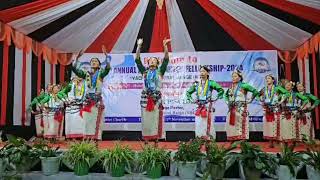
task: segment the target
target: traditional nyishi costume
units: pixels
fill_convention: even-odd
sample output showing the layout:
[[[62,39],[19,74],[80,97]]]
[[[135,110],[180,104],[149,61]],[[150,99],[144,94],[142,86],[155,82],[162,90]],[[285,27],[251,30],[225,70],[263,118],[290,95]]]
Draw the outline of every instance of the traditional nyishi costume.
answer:
[[[65,132],[66,138],[81,138],[85,137],[85,129],[86,125],[85,121],[81,115],[80,112],[82,108],[82,106],[85,100],[86,92],[86,83],[85,81],[81,79],[82,80],[77,83],[71,83],[66,86],[63,91],[68,94],[67,100],[68,104],[66,105],[65,116]]]
[[[45,97],[48,95],[46,92],[42,92],[40,95],[34,98],[29,106],[29,110],[35,109],[34,114],[36,130],[36,133],[37,137],[43,137],[44,126],[43,117],[42,111],[40,107],[40,103],[43,99]]]
[[[297,119],[299,115],[298,111],[300,107],[303,107],[307,102],[308,104],[308,98],[299,93],[298,93],[292,91],[288,92],[286,100],[284,102],[284,106],[282,107],[282,111],[280,125],[280,141],[285,142],[294,142],[298,140],[299,140],[300,129],[299,128],[299,122]],[[299,100],[303,101],[303,106],[299,106],[298,102]]]
[[[161,80],[166,70],[169,60],[168,58],[164,58],[161,66],[157,69],[152,70],[144,67],[139,57],[135,61],[139,70],[139,72],[143,75],[144,79],[144,88],[142,91],[140,104],[141,106],[141,115],[142,131],[142,135],[144,140],[152,140],[161,139],[165,138],[164,124],[163,113],[163,108],[160,89],[161,89]]]
[[[104,104],[102,100],[101,91],[104,77],[108,74],[111,68],[109,63],[105,68],[100,68],[94,72],[89,72],[78,68],[76,60],[72,67],[72,71],[80,78],[85,79],[86,83],[86,97],[81,110],[80,111],[80,116],[84,119],[85,123],[85,128],[84,137],[94,139],[101,139],[102,133],[101,127],[103,122],[102,119],[103,118]]]
[[[242,140],[249,139],[249,119],[248,104],[249,102],[247,97],[247,93],[250,92],[252,93],[252,99],[259,95],[259,92],[254,88],[248,84],[241,82],[237,82],[239,83],[234,83],[231,88],[230,88],[226,91],[225,98],[227,102],[229,107],[229,111],[227,115],[227,139],[232,141],[237,140]]]
[[[188,100],[192,101],[192,95],[195,91],[196,93],[196,102],[198,106],[196,111],[195,114],[195,133],[196,137],[201,137],[207,139],[211,136],[215,139],[216,135],[211,118],[212,118],[213,109],[212,104],[213,103],[212,98],[212,93],[214,89],[218,92],[217,99],[219,99],[223,98],[224,91],[220,85],[214,81],[212,80],[206,80],[204,84],[197,82],[194,83],[187,91],[187,96]]]
[[[297,113],[300,114],[296,117],[298,117],[300,122],[299,129],[299,135],[298,139],[301,140],[305,138],[308,140],[310,140],[314,139],[315,134],[314,133],[314,129],[311,112],[313,110],[309,108],[313,107],[312,106],[316,107],[317,106],[320,104],[320,100],[315,96],[309,93],[301,93],[300,91],[300,95],[301,94],[308,98],[309,102],[306,106],[308,108],[304,111],[301,111]],[[299,100],[298,102],[299,106],[301,106],[303,105],[303,101]]]
[[[263,135],[264,139],[269,140],[280,140],[280,120],[281,116],[280,103],[285,99],[288,92],[284,88],[280,86],[272,85],[271,87],[265,86],[260,92],[261,96],[260,97],[263,104],[264,111],[263,122]]]
[[[58,93],[59,94],[52,94],[46,95],[40,103],[46,107],[43,110],[44,134],[44,138],[58,138],[62,137],[63,130],[64,114],[64,103],[62,94]]]

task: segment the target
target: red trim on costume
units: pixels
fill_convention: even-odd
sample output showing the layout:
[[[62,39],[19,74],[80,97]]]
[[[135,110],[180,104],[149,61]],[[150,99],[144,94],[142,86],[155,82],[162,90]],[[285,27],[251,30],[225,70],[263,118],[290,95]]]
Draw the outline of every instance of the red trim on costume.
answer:
[[[210,135],[211,125],[212,121],[211,123],[211,114],[212,116],[211,112],[212,106],[212,102],[210,102],[208,107],[208,111],[207,126],[207,133],[206,131],[208,137]]]
[[[229,125],[230,125],[234,126],[235,124],[236,119],[235,121],[236,115],[236,108],[234,107],[232,107],[230,111],[230,116]]]
[[[244,139],[248,139],[246,137],[246,123],[247,125],[246,119],[248,114],[247,113],[247,106],[245,103],[244,108],[242,115],[242,136]]]
[[[296,136],[296,140],[301,140],[300,133],[299,120],[300,119],[296,119],[295,124],[295,130]]]
[[[85,136],[82,134],[66,134],[66,138],[82,138]]]
[[[26,118],[26,48],[23,48],[23,56],[22,61],[23,59],[22,75],[22,100],[21,104],[22,114],[21,120],[22,122],[22,126],[25,126]]]
[[[277,140],[277,137],[263,136],[264,139],[269,140]]]
[[[244,135],[240,135],[236,136],[231,136],[227,137],[227,140],[245,140],[247,139],[242,136]]]
[[[96,125],[94,138],[97,139],[98,139],[99,132],[100,128],[101,120],[102,113],[104,109],[104,107],[105,106],[101,105],[102,103],[101,101],[98,111],[97,121],[96,119]]]
[[[3,53],[2,78],[2,84],[1,101],[1,105],[2,103],[1,110],[1,115],[0,126],[4,126],[6,123],[7,113],[6,115],[7,109],[7,100],[8,82],[8,75],[9,57],[9,47],[7,43],[3,43]]]
[[[280,141],[280,135],[281,121],[281,112],[277,112],[276,115],[277,119],[276,117],[277,121],[276,132],[276,139]]]

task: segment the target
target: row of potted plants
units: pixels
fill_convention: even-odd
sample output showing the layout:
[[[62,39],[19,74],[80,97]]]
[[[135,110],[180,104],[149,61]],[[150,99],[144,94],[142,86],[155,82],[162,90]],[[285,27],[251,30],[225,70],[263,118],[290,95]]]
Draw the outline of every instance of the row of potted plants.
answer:
[[[228,147],[220,146],[215,141],[205,141],[201,139],[195,139],[188,142],[180,142],[178,150],[171,158],[172,153],[163,149],[149,145],[145,145],[142,151],[138,152],[131,150],[128,146],[124,146],[118,143],[111,149],[99,151],[96,143],[88,141],[76,142],[71,144],[69,150],[63,152],[56,148],[52,148],[46,143],[42,141],[31,143],[19,138],[13,136],[9,136],[5,146],[0,151],[0,175],[9,177],[16,176],[30,170],[41,158],[42,166],[42,170],[45,175],[50,175],[58,173],[61,161],[69,168],[73,170],[75,175],[81,176],[89,174],[89,170],[94,164],[99,163],[104,167],[105,171],[116,177],[124,176],[125,172],[141,174],[145,174],[150,178],[157,178],[161,177],[162,171],[167,169],[175,163],[177,164],[177,172],[181,179],[195,179],[197,173],[205,179],[222,179],[227,169],[237,161],[243,179],[253,180],[260,179],[262,173],[270,177],[277,177],[281,180],[291,179],[295,179],[297,172],[303,165],[307,165],[307,170],[309,179],[320,179],[320,151],[314,149],[310,145],[306,152],[294,152],[294,146],[285,145],[282,149],[281,153],[273,154],[263,152],[260,147],[247,142],[237,142]],[[240,146],[240,152],[235,152],[235,149]],[[202,153],[201,147],[205,147],[205,153]],[[175,169],[170,175],[176,175]],[[169,163],[171,159],[173,162]]]

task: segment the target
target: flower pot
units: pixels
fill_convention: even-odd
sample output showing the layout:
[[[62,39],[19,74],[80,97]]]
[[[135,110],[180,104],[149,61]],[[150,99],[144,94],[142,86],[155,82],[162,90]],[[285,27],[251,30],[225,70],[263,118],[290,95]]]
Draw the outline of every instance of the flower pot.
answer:
[[[278,170],[278,176],[279,180],[294,180],[296,179],[296,175],[293,176],[291,173],[289,168],[287,167],[289,166],[281,165],[280,166]]]
[[[114,177],[120,177],[124,176],[125,172],[125,164],[121,163],[123,164],[119,164],[118,166],[112,168],[111,171],[111,176]]]
[[[89,167],[88,163],[84,161],[80,161],[80,162],[75,163],[74,168],[74,174],[78,176],[81,176],[88,175],[89,171]]]
[[[216,179],[214,180],[223,179],[225,171],[225,166],[222,166],[216,165],[212,163],[208,163],[209,174],[211,175],[211,179]]]
[[[60,162],[60,157],[40,157],[41,161],[42,171],[43,174],[47,176],[57,174],[59,172]]]
[[[153,168],[149,168],[147,171],[147,177],[152,179],[156,179],[161,177],[162,173],[162,165],[160,164],[156,164]]]
[[[307,175],[309,180],[320,180],[320,172],[319,170],[315,170],[312,166],[307,165],[306,167]]]
[[[180,179],[195,179],[196,175],[197,166],[197,162],[196,161],[194,162],[179,162],[178,165],[178,172]]]
[[[244,177],[245,175],[246,180],[258,180],[262,179],[260,178],[262,173],[261,172],[260,170],[256,169],[249,168],[247,167],[243,167],[244,173]]]

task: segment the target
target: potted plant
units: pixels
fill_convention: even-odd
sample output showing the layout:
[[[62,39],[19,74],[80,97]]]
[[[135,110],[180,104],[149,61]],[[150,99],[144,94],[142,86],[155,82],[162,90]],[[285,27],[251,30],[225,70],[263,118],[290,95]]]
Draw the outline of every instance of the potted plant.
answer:
[[[302,163],[301,164],[302,160],[303,162],[302,153],[298,152],[295,152],[294,149],[295,145],[288,146],[287,144],[286,144],[282,147],[280,155],[278,152],[277,156],[279,163],[280,167],[279,165],[278,174],[279,180],[292,180],[296,179],[296,176],[299,169],[299,167]]]
[[[114,148],[112,149],[103,151],[102,155],[103,165],[107,173],[111,171],[111,176],[114,177],[120,177],[124,176],[126,167],[130,167],[130,161],[134,159],[135,153],[127,146],[122,146],[118,143],[116,143]]]
[[[178,173],[180,178],[183,179],[195,179],[196,175],[197,165],[203,156],[203,153],[201,153],[201,147],[203,143],[204,142],[200,139],[193,139],[195,140],[191,140],[188,142],[181,142],[180,141],[178,150],[175,155],[174,160],[178,162]]]
[[[47,176],[56,174],[59,172],[61,152],[58,152],[59,148],[60,147],[53,148],[55,147],[51,147],[43,140],[41,140],[33,145],[38,151],[40,155],[42,170],[43,174]]]
[[[320,180],[320,151],[316,151],[313,149],[309,148],[308,147],[306,152],[305,152],[308,157],[305,159],[306,169],[308,177],[308,179],[313,180]]]
[[[213,179],[222,179],[226,170],[227,169],[235,162],[236,158],[235,153],[231,151],[233,150],[237,147],[237,143],[233,143],[230,147],[226,148],[223,146],[218,146],[218,144],[213,140],[205,142],[206,151],[206,155],[207,165],[205,173],[204,178],[205,179],[209,177],[210,174],[212,180]]]
[[[3,176],[4,178],[4,174],[6,169],[7,160],[5,156],[5,152],[4,149],[5,151],[5,146],[3,146],[0,150],[0,180]]]
[[[250,180],[260,180],[260,177],[262,173],[264,173],[270,176],[274,176],[276,174],[277,164],[276,158],[272,155],[264,152],[261,150],[259,146],[244,141],[239,144],[241,145],[240,146],[241,152],[237,155],[238,157],[240,168],[241,174],[245,179]]]
[[[28,171],[35,165],[39,162],[39,154],[37,153],[37,149],[32,147],[31,143],[29,143],[25,140],[21,138],[18,138],[12,135],[7,135],[8,140],[3,148],[1,153],[7,163],[6,169],[10,172],[6,172],[6,176],[14,177],[18,179],[21,179],[20,174]]]
[[[97,147],[95,143],[91,141],[83,141],[79,142],[75,142],[70,145],[70,149],[66,152],[64,154],[62,160],[65,165],[71,169],[73,169],[75,175],[80,176],[88,175],[90,167],[91,167],[100,159],[100,155]]]
[[[163,149],[158,148],[150,145],[145,145],[147,146],[144,146],[143,150],[139,155],[140,164],[142,169],[147,171],[147,176],[150,178],[154,179],[159,178],[161,177],[162,169],[162,168],[166,169],[168,166],[170,158],[170,152],[168,152]]]

